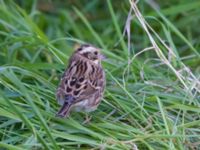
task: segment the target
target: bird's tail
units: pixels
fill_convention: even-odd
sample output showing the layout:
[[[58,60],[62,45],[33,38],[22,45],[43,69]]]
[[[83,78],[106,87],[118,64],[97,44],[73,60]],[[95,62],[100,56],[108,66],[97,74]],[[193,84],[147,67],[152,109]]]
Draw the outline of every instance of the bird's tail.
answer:
[[[66,98],[66,99],[64,103],[60,109],[57,113],[56,116],[58,117],[65,118],[63,117],[68,117],[72,106],[73,97],[69,96],[67,97]]]
[[[69,116],[70,110],[71,109],[71,105],[68,103],[66,101],[57,113],[56,116],[59,117],[63,118]]]

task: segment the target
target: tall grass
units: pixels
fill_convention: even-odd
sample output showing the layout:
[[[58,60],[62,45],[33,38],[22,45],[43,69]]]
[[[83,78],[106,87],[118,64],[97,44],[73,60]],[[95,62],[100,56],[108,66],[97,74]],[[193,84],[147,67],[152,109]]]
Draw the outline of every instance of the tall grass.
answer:
[[[178,149],[182,150],[189,149],[200,149],[200,116],[200,67],[200,54],[199,47],[200,43],[198,26],[200,22],[199,13],[200,2],[194,1],[173,1],[156,3],[155,1],[139,1],[138,3],[130,1],[99,1],[95,0],[90,2],[82,1],[55,2],[29,1],[14,2],[0,0],[0,7],[0,88],[0,149],[55,149],[131,149],[138,150]],[[84,113],[73,112],[68,119],[58,118],[54,116],[59,107],[55,98],[55,91],[63,71],[75,45],[86,42],[91,43],[102,48],[102,52],[109,58],[103,64],[106,71],[107,85],[103,101],[96,111],[90,113],[92,120],[84,125]]]

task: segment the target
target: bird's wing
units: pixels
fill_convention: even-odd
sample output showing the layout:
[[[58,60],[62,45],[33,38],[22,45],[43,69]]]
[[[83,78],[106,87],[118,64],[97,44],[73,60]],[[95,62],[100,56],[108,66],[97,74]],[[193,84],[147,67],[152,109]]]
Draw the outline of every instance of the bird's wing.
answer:
[[[101,99],[103,95],[103,93],[105,86],[105,74],[102,68],[100,67],[102,66],[95,66],[97,65],[93,66],[94,67],[91,71],[89,76],[88,77],[88,87],[85,92],[85,94],[89,96],[89,98],[92,94],[93,95],[93,99],[94,101],[98,101],[98,99]]]
[[[60,104],[65,104],[63,103],[67,101],[66,97],[72,96],[74,101],[72,102],[75,103],[88,98],[92,95],[96,97],[102,97],[103,92],[105,85],[105,75],[103,69],[99,66],[95,64],[93,64],[83,59],[82,59],[76,55],[75,55],[71,57],[71,59],[68,68],[65,72],[61,80],[60,85],[57,91],[57,98]]]

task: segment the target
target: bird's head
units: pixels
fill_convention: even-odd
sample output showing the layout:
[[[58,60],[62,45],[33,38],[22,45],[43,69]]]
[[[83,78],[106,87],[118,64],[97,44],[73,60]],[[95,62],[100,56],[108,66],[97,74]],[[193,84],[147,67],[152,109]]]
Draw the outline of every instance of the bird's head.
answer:
[[[88,44],[83,44],[85,45],[82,45],[74,52],[89,60],[95,63],[95,64],[99,64],[104,57],[100,52],[100,49]]]

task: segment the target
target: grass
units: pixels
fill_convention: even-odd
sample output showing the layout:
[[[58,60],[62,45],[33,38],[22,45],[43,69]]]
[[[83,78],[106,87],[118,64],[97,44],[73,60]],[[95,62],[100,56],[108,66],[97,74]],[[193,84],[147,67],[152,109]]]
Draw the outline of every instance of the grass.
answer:
[[[136,4],[129,1],[99,1],[95,0],[90,2],[82,1],[53,2],[31,1],[21,1],[17,2],[0,0],[0,7],[0,88],[0,148],[13,150],[36,149],[121,149],[147,150],[170,149],[184,150],[200,149],[200,79],[200,52],[199,23],[200,3],[196,1],[187,2],[187,0],[162,2],[146,1],[140,1]],[[109,58],[103,64],[106,71],[107,84],[103,101],[96,111],[90,113],[92,120],[87,124],[81,124],[84,120],[84,113],[73,112],[68,119],[62,119],[54,116],[59,107],[55,98],[55,92],[60,78],[67,64],[69,58],[76,44],[85,43],[86,41],[102,48],[102,52]],[[128,15],[130,11],[132,15]]]

